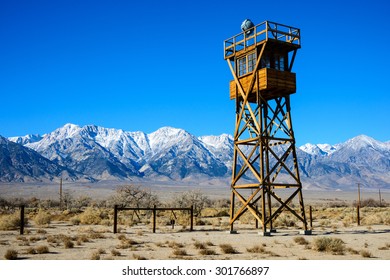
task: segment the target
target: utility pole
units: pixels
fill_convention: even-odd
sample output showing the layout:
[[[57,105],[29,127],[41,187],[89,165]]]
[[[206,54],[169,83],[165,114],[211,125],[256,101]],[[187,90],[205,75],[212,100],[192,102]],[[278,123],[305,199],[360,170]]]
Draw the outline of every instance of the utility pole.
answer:
[[[357,210],[357,225],[360,226],[360,208],[361,204],[360,189],[360,185],[358,182],[357,186],[358,184],[358,195]]]
[[[59,192],[60,198],[60,208],[62,211],[63,206],[63,202],[62,191],[62,178],[60,178],[60,188]]]
[[[379,207],[383,206],[381,204],[382,200],[381,195],[381,191],[379,188]]]

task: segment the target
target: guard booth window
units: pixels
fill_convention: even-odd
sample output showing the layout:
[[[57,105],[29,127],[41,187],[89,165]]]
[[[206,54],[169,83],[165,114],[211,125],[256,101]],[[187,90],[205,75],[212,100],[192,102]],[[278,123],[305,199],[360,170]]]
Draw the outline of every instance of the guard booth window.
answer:
[[[284,56],[282,55],[275,55],[275,69],[282,71],[286,70],[285,69],[285,65]]]
[[[245,57],[238,59],[238,76],[242,76],[246,74],[247,72],[246,59],[247,61],[246,57]]]
[[[238,76],[242,76],[253,71],[254,71],[256,64],[256,54],[257,53],[253,52],[243,57],[238,59]]]

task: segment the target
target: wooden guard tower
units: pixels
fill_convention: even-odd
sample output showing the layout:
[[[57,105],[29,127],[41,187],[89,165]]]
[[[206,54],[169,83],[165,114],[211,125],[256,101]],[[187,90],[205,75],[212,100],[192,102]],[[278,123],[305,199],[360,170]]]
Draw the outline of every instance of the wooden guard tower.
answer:
[[[230,83],[230,99],[236,99],[236,116],[234,138],[234,149],[231,188],[231,202],[230,219],[231,233],[235,221],[248,211],[262,224],[264,235],[268,235],[275,230],[272,224],[283,211],[287,211],[303,223],[304,234],[311,234],[307,227],[302,191],[302,186],[299,174],[293,129],[291,120],[290,95],[296,92],[296,74],[291,72],[297,51],[300,47],[300,29],[268,21],[252,26],[241,33],[224,41],[224,59],[227,61],[234,79]],[[237,198],[240,203],[238,209],[235,205]]]

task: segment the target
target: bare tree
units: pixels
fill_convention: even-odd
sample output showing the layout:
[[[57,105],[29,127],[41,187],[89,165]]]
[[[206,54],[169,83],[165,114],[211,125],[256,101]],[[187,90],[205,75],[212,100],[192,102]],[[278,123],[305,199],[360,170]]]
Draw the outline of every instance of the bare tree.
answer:
[[[208,197],[205,195],[199,190],[189,190],[191,191],[184,192],[174,197],[173,203],[175,206],[185,208],[193,206],[194,208],[194,215],[198,217],[201,213],[202,209],[203,209],[209,205],[210,205],[210,201]]]
[[[158,197],[149,190],[147,189],[143,189],[139,186],[129,185],[119,187],[116,192],[112,199],[113,204],[117,205],[121,207],[151,207],[154,205],[160,204],[159,203]]]

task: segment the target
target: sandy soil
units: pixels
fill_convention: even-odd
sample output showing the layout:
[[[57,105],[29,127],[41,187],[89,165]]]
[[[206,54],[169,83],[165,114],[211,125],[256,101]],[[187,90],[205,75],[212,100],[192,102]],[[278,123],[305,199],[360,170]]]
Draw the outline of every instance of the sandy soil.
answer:
[[[91,225],[71,225],[69,222],[52,222],[49,227],[41,228],[31,226],[27,228],[27,234],[21,235],[16,231],[0,231],[0,258],[3,259],[7,250],[12,249],[18,251],[18,259],[46,260],[133,259],[216,259],[220,260],[231,259],[280,259],[284,260],[289,259],[297,260],[302,259],[312,260],[317,259],[344,259],[348,260],[363,259],[381,259],[390,260],[390,226],[381,225],[340,227],[336,229],[323,227],[313,230],[312,235],[299,235],[299,229],[281,229],[267,237],[259,235],[259,230],[254,229],[252,225],[236,225],[237,234],[231,234],[226,229],[213,226],[196,226],[192,233],[178,226],[173,229],[169,226],[159,226],[157,232],[153,235],[150,225],[120,226],[121,233],[112,234],[112,226]],[[344,248],[340,253],[320,252],[313,248],[314,240],[322,237],[339,238],[344,242]],[[41,246],[46,246],[49,252],[40,254],[36,252]],[[230,245],[233,249],[224,252],[222,246]],[[69,245],[65,246],[65,240],[72,241],[73,247]]]

